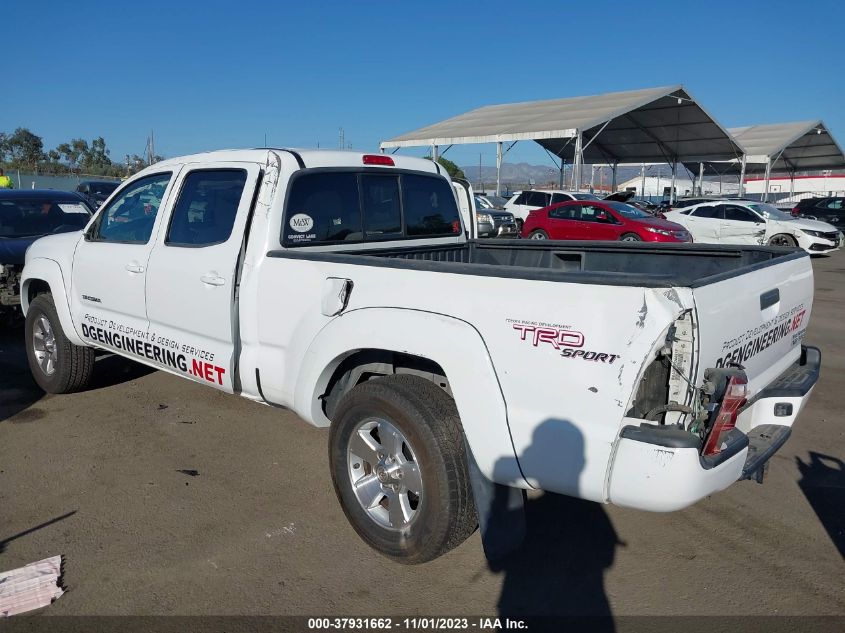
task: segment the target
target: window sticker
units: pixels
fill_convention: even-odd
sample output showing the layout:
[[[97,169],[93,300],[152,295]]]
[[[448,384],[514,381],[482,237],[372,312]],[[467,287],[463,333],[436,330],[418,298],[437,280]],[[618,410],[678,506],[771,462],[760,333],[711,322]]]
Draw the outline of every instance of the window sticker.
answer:
[[[89,215],[89,212],[86,207],[79,203],[58,203],[59,208],[65,213],[75,213]]]
[[[314,225],[313,217],[303,213],[299,213],[290,218],[289,223],[291,228],[298,233],[305,233],[313,229]]]

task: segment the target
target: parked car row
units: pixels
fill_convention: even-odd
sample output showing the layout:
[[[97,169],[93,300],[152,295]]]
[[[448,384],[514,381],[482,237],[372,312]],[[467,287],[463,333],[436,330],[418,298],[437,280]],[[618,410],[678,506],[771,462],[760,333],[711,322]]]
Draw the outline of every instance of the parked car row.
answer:
[[[511,198],[510,208],[522,210],[529,207],[520,231],[521,237],[536,240],[595,240],[667,242],[691,242],[782,246],[794,248],[799,247],[811,254],[825,254],[842,247],[843,237],[838,227],[840,220],[845,221],[845,209],[839,214],[844,198],[832,198],[804,204],[796,209],[805,211],[798,216],[784,212],[769,204],[755,201],[709,197],[691,198],[679,201],[673,209],[652,214],[633,204],[606,199],[599,200],[595,195],[567,192],[549,192],[549,200],[556,194],[559,200],[566,194],[569,199],[534,209],[528,204],[542,200],[531,195]],[[821,221],[815,217],[825,217],[836,221],[836,225]]]

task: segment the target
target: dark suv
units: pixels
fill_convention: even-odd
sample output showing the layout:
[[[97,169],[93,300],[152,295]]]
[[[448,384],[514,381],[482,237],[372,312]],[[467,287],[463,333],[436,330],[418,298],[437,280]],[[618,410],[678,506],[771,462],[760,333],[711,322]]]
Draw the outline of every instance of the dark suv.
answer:
[[[830,224],[840,229],[845,228],[845,197],[838,197],[808,198],[799,201],[797,205],[792,209],[792,216],[801,217],[822,221]]]
[[[121,183],[117,181],[82,181],[77,187],[76,191],[84,196],[94,208],[98,208]]]

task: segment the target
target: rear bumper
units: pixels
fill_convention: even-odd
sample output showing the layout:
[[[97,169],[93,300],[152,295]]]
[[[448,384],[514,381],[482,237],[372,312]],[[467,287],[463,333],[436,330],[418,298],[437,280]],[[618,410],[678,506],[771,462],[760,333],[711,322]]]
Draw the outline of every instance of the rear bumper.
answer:
[[[617,442],[609,480],[608,500],[616,505],[661,512],[678,510],[688,506],[713,493],[726,488],[737,480],[758,477],[767,462],[788,439],[792,425],[808,399],[819,376],[821,357],[818,348],[804,347],[800,359],[745,406],[721,454],[705,458],[700,455],[697,439],[691,434],[648,425],[624,426]]]

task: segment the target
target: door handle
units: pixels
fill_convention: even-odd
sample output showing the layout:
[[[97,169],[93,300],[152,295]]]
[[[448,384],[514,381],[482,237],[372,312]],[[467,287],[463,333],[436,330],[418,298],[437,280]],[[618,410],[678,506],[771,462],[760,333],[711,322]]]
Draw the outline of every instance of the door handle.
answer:
[[[126,265],[125,268],[128,272],[133,273],[143,273],[145,269],[144,267],[136,263],[133,262]]]
[[[217,274],[212,272],[213,273],[207,273],[201,276],[200,280],[205,284],[213,286],[221,286],[225,284],[225,279]]]

